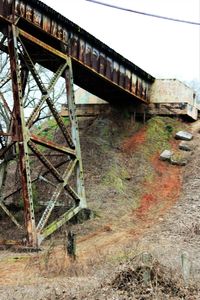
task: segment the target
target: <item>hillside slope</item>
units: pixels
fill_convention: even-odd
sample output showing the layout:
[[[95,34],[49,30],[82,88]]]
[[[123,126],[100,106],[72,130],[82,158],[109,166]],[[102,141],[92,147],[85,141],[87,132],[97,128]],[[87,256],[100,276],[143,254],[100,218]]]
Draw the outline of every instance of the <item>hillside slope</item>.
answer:
[[[6,251],[0,253],[0,288],[2,299],[12,299],[14,294],[17,299],[133,299],[122,292],[121,296],[106,283],[109,279],[114,277],[119,264],[125,263],[145,251],[149,252],[165,266],[180,271],[180,261],[182,253],[188,252],[189,260],[193,262],[192,276],[198,279],[199,241],[200,228],[198,215],[199,211],[198,189],[199,185],[198,173],[199,167],[199,134],[195,133],[194,143],[196,147],[187,166],[183,167],[168,164],[159,160],[159,153],[166,148],[170,148],[177,152],[179,142],[174,139],[175,132],[180,129],[189,128],[189,125],[173,119],[156,117],[151,119],[144,125],[140,123],[132,124],[127,117],[116,114],[111,117],[102,117],[80,123],[81,140],[88,204],[89,208],[93,211],[95,217],[81,224],[70,225],[77,237],[77,259],[74,263],[67,258],[63,231],[59,232],[44,245],[43,251],[37,254],[16,254]],[[198,298],[183,298],[187,299],[200,299]],[[150,297],[145,299],[155,299]],[[103,291],[102,286],[106,287]]]

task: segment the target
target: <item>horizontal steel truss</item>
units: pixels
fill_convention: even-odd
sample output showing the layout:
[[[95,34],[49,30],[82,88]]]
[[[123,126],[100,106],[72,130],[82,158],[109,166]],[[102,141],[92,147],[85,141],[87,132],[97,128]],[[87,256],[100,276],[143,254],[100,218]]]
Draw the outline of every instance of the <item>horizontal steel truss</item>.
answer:
[[[79,134],[73,88],[73,74],[71,60],[67,55],[61,55],[57,50],[42,42],[27,35],[32,44],[36,43],[48,52],[63,60],[51,81],[47,89],[36,69],[32,58],[30,54],[27,50],[22,38],[27,38],[26,33],[21,31],[14,25],[8,25],[8,51],[10,59],[11,75],[13,90],[14,107],[12,113],[12,120],[10,134],[3,134],[9,136],[9,142],[0,153],[0,158],[2,161],[13,146],[18,148],[19,155],[18,155],[21,177],[21,188],[24,207],[24,213],[25,227],[27,234],[23,241],[12,241],[8,240],[0,241],[0,244],[9,245],[21,243],[29,247],[38,248],[43,240],[54,232],[68,221],[82,209],[86,207],[86,201],[80,145]],[[47,198],[46,207],[37,225],[36,222],[33,197],[32,184],[35,180],[31,178],[30,165],[30,152],[32,152],[47,169],[41,178],[55,188],[50,199]],[[66,142],[66,145],[61,145],[35,135],[30,131],[44,103],[46,103],[60,130]],[[71,132],[68,131],[51,98],[50,94],[61,75],[65,77],[66,86],[67,102],[71,127]],[[29,72],[31,73],[42,95],[40,100],[27,120],[25,122],[24,111],[23,98],[26,86],[27,78]],[[59,217],[47,225],[49,219],[59,196],[63,191],[69,195],[75,204]],[[67,168],[62,174],[58,171],[57,166],[52,164],[47,156],[42,153],[38,145],[51,149],[64,154],[69,162]],[[7,208],[2,197],[0,199],[0,206],[20,231],[21,226],[12,213]],[[71,187],[69,183],[72,172],[76,176],[76,189]],[[47,173],[51,174],[57,183],[52,183],[43,177]],[[22,63],[25,68],[21,68]]]

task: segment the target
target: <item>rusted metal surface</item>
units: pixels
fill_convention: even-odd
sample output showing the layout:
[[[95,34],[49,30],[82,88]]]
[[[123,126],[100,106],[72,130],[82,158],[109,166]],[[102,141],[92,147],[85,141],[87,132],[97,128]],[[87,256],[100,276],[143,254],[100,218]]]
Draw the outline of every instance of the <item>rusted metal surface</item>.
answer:
[[[74,73],[75,83],[76,83],[93,93],[96,91],[96,95],[102,97],[108,101],[117,101],[117,91],[115,94],[111,93],[101,92],[97,89],[92,88],[89,83],[80,78],[86,72],[88,77],[89,75],[93,82],[97,82],[96,76],[97,77],[101,86],[101,79],[99,75],[115,85],[124,92],[124,98],[130,100],[132,94],[132,100],[137,99],[147,103],[149,102],[149,88],[154,79],[151,75],[147,73],[143,70],[123,57],[78,26],[38,0],[23,1],[19,0],[8,0],[6,1],[0,0],[0,14],[9,19],[18,20],[18,25],[21,29],[29,28],[29,31],[33,33],[37,37],[40,33],[37,28],[42,30],[58,40],[63,42],[60,48],[64,53],[71,56],[76,67]],[[31,30],[31,26],[36,28],[32,29]],[[79,75],[76,73],[80,73],[84,73]],[[114,95],[112,100],[111,95]],[[84,66],[85,70],[82,69]]]
[[[79,164],[75,164],[76,180],[77,178],[76,185],[77,191],[81,198],[81,200],[80,204],[82,208],[86,208],[86,198],[84,185],[83,170],[82,159],[81,155],[80,142],[79,135],[78,122],[76,114],[76,108],[74,95],[73,88],[73,74],[71,61],[68,57],[68,67],[65,71],[65,77],[66,87],[68,98],[68,106],[69,110],[71,113],[69,115],[71,123],[71,127],[72,137],[74,144],[76,147],[76,153]],[[70,194],[75,200],[77,202],[76,200],[78,199],[76,194],[72,191],[72,193],[70,193],[71,188],[70,187],[67,189]]]
[[[85,190],[83,176],[83,171],[80,147],[78,124],[75,112],[75,102],[73,90],[73,78],[71,58],[50,46],[38,43],[38,39],[27,39],[18,27],[8,24],[7,37],[9,58],[10,56],[11,76],[13,91],[13,107],[11,113],[11,127],[9,131],[4,133],[2,127],[0,130],[2,145],[0,152],[0,162],[4,160],[13,147],[18,149],[16,157],[20,166],[20,171],[21,187],[7,196],[1,198],[0,206],[18,228],[23,236],[23,244],[29,247],[37,248],[44,239],[69,220],[86,206]],[[33,186],[41,177],[33,179],[34,169],[32,171],[30,161],[34,154],[34,159],[38,159],[47,170],[43,173],[43,184],[51,184],[52,191],[49,197],[47,193],[46,207],[38,221],[35,218],[33,190]],[[33,126],[44,102],[48,108],[57,125],[65,140],[65,144],[59,144],[53,140],[45,139],[43,137],[33,133]],[[66,127],[50,95],[54,87],[60,76],[64,76],[66,83],[66,94],[68,101],[70,129]],[[47,62],[53,60],[56,64],[55,72],[50,81],[48,88],[44,84],[39,73],[35,67],[34,58],[35,52],[31,49],[36,45],[40,54],[44,49]],[[41,95],[40,99],[30,115],[25,122],[23,97],[26,89],[28,72],[32,74],[36,84]],[[21,225],[16,218],[9,210],[5,203],[6,199],[21,191],[22,192],[25,226]],[[68,209],[58,218],[52,218],[52,212],[58,200],[63,198],[65,196],[66,204],[62,206]],[[65,163],[57,163],[49,157],[56,155],[63,155]],[[2,241],[5,245],[13,243],[6,239]],[[27,40],[31,43],[31,48],[27,49]],[[10,138],[9,143],[3,141],[4,138]],[[29,19],[31,10],[29,8],[28,13]],[[54,152],[49,154],[47,150]],[[45,176],[50,176],[51,180]],[[45,150],[41,151],[40,147]],[[27,13],[25,9],[26,17]]]
[[[57,170],[48,159],[36,146],[32,141],[29,141],[28,144],[29,147],[32,151],[44,165],[51,173],[58,182],[63,182],[63,178],[62,177]],[[23,183],[22,186],[23,188]]]
[[[10,61],[11,71],[13,90],[14,106],[13,111],[14,119],[13,126],[14,136],[18,142],[19,156],[19,160],[21,175],[22,186],[22,190],[24,205],[24,214],[25,224],[27,231],[27,241],[28,245],[35,246],[37,245],[37,240],[35,224],[34,208],[33,203],[32,188],[30,182],[30,165],[28,153],[28,143],[27,136],[25,133],[25,125],[24,116],[23,99],[21,81],[21,77],[19,61],[17,49],[17,34],[16,30],[14,26],[10,27],[9,28],[8,45],[10,57]]]
[[[82,208],[79,206],[76,207],[71,209],[67,212],[60,216],[58,219],[51,223],[51,225],[47,226],[42,232],[38,234],[38,238],[40,243],[47,237],[53,233],[56,229],[61,227],[64,224],[71,219],[77,214],[81,211]]]
[[[0,206],[3,210],[8,216],[16,226],[20,229],[22,229],[22,227],[16,219],[7,208],[5,204],[4,203],[0,201]]]
[[[41,177],[45,178],[43,177],[47,175],[50,173],[50,170],[47,170],[35,178],[31,180],[31,184],[35,183],[36,181],[40,180]],[[6,200],[11,197],[15,194],[19,193],[22,189],[22,187],[19,188],[13,192],[8,194],[8,195],[5,196],[3,200],[5,201]],[[66,163],[66,161],[62,161],[64,162],[61,162],[55,165],[54,167],[57,168],[61,166]]]
[[[44,229],[44,227],[48,220],[53,209],[55,205],[59,195],[61,192],[63,188],[65,188],[68,183],[68,181],[77,163],[77,160],[73,160],[75,161],[71,161],[68,167],[63,175],[63,182],[57,184],[53,194],[51,197],[51,198],[37,226],[37,231],[40,232]],[[80,197],[79,198],[80,200]]]
[[[72,149],[56,143],[37,136],[33,134],[31,134],[30,139],[36,143],[37,144],[45,146],[48,148],[59,151],[60,152],[68,154],[73,157],[77,156],[76,155],[75,150]]]
[[[0,131],[0,136],[11,136],[11,133],[6,133],[2,131]]]
[[[8,105],[7,109],[10,114],[10,126],[7,132],[0,128],[1,145],[0,154],[0,162],[7,163],[12,155],[17,160],[20,167],[21,186],[3,198],[0,192],[1,208],[11,219],[14,224],[21,230],[21,225],[5,204],[5,200],[22,190],[25,226],[23,226],[23,244],[29,247],[39,247],[42,241],[69,220],[81,210],[87,206],[86,201],[81,153],[77,118],[73,87],[74,82],[103,99],[110,101],[123,103],[127,101],[136,101],[148,103],[149,97],[149,87],[154,80],[151,76],[98,40],[72,22],[57,13],[38,0],[0,0],[0,30],[3,35],[0,45],[0,49],[9,55],[10,61],[11,75],[13,94],[13,106],[11,110]],[[61,145],[52,140],[45,139],[37,134],[33,134],[33,127],[44,103],[47,107],[65,142]],[[33,185],[38,181],[39,177],[35,178],[35,173],[31,166],[32,158],[39,160],[46,171],[42,172],[43,184],[48,184],[48,188],[52,189],[50,194],[46,195],[46,207],[38,221],[34,209]],[[51,97],[52,91],[61,75],[64,79],[65,83],[70,126],[66,127]],[[24,114],[24,95],[27,85],[27,79],[30,72],[40,93],[40,97],[34,108],[26,120]],[[52,71],[53,75],[47,88],[41,76],[35,67],[37,63]],[[52,213],[56,203],[61,200],[67,202],[62,206],[69,208],[57,218],[53,218]],[[50,157],[62,154],[67,164],[57,164]],[[7,244],[12,243],[9,238],[2,243]],[[46,151],[41,151],[41,147]],[[50,155],[48,151],[53,151]]]

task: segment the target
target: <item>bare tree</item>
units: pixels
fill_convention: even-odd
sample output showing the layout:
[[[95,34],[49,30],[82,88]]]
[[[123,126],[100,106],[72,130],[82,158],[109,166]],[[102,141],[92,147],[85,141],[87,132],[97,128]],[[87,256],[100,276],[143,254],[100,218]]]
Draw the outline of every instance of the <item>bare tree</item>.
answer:
[[[0,50],[0,123],[2,128],[5,132],[9,131],[10,122],[12,118],[12,111],[14,103],[12,97],[12,88],[10,71],[10,67],[9,56],[4,52]],[[29,117],[28,116],[37,104],[41,96],[37,86],[31,74],[29,72],[23,101],[25,113],[25,117]],[[66,101],[65,90],[65,85],[61,78],[53,89],[51,94],[51,98],[57,106]],[[48,86],[52,77],[52,75],[50,71],[46,69],[39,65],[36,66],[36,67],[44,83]],[[44,104],[40,111],[40,112],[37,118],[34,122],[35,123],[49,117],[50,113],[49,112],[46,105]]]
[[[10,108],[7,101],[11,96],[11,95],[10,74],[8,66],[9,62],[8,57],[4,52],[0,51],[0,122],[2,127],[7,131],[9,127],[9,123],[11,111],[12,108]]]

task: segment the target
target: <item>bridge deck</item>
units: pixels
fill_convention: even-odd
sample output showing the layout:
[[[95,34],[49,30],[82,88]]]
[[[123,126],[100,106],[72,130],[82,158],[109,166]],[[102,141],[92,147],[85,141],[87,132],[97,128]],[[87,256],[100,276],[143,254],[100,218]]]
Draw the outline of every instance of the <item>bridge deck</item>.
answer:
[[[23,36],[24,43],[29,47],[30,54],[34,57],[35,61],[55,72],[59,62],[53,54],[41,47],[41,43],[35,43],[34,37],[40,41],[45,41],[45,44],[50,46],[64,54],[71,56],[72,60],[74,76],[74,82],[81,87],[101,98],[107,101],[114,102],[123,102],[128,101],[149,103],[149,86],[155,81],[153,77],[119,54],[78,26],[38,0],[15,0],[0,0],[0,13],[1,25],[6,20],[11,23],[17,21],[17,26],[27,34]]]

